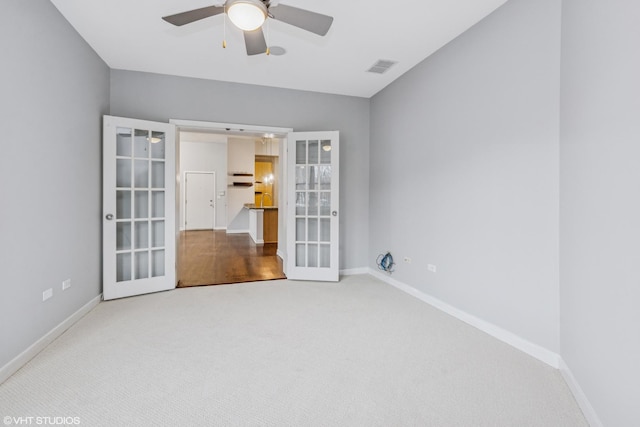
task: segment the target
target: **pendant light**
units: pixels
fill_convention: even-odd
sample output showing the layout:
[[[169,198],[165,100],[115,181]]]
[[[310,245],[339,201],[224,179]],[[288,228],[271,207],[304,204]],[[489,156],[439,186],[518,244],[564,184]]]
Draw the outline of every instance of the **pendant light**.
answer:
[[[274,135],[272,134],[265,134],[262,139],[262,143],[265,144],[269,143],[268,148],[269,153],[268,155],[271,159],[272,155],[272,146]],[[264,182],[268,185],[273,183],[275,179],[273,173],[268,173],[263,179]]]

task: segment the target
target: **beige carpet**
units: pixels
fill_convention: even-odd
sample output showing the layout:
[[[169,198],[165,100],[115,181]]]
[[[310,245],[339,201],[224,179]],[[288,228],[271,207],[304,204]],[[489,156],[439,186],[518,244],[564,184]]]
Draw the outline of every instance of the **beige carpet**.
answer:
[[[336,284],[278,281],[182,289],[156,294],[102,303],[0,387],[0,417],[76,417],[82,426],[539,426],[588,426],[559,372],[501,342],[369,276],[351,276]]]

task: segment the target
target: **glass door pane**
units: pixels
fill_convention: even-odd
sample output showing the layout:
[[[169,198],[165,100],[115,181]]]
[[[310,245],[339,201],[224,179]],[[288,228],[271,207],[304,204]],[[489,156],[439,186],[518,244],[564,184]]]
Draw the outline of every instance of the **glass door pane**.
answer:
[[[176,167],[175,146],[176,127],[172,124],[109,116],[103,116],[103,160],[102,164],[103,178],[103,296],[106,300],[166,290],[175,288],[175,239],[171,238],[175,233],[176,224],[175,217],[175,171]]]
[[[165,271],[164,229],[165,225],[165,161],[166,133],[147,129],[118,127],[116,135],[116,211],[116,282],[123,282],[151,277],[163,276]]]
[[[337,153],[333,152],[337,142],[337,132],[331,133],[336,139],[312,137],[306,138],[295,137],[290,140],[289,150],[294,151],[289,163],[292,174],[291,197],[295,200],[288,214],[294,218],[288,223],[292,225],[293,242],[289,264],[303,275],[308,274],[308,278],[337,277],[338,271],[337,258],[337,188],[334,182],[334,176],[337,171]],[[310,133],[309,134],[328,134],[330,133]]]

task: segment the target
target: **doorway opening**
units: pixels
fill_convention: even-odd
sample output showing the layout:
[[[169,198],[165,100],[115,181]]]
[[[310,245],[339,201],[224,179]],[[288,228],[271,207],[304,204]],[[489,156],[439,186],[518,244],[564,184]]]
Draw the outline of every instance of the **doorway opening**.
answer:
[[[185,191],[180,173],[188,169],[180,167],[179,134],[191,130],[181,128],[191,126],[202,133],[212,133],[224,129],[231,135],[244,136],[271,131],[255,126],[234,125],[222,125],[214,123],[170,120],[170,124],[104,115],[103,137],[103,296],[105,300],[173,289],[177,283],[176,273],[180,265],[180,254],[175,252],[181,231],[181,199]],[[277,239],[276,254],[282,259],[283,271],[289,279],[338,282],[339,276],[339,131],[295,132],[291,129],[274,128],[281,133],[263,137],[278,140],[279,165],[278,172],[282,191],[277,192],[278,205],[274,207],[256,206],[254,189],[251,203],[242,205],[243,216],[249,211],[249,229],[233,229],[242,225],[227,219],[225,234],[248,234],[258,247],[265,237],[264,216],[258,222],[259,214],[270,208],[285,208],[277,220]],[[252,187],[255,183],[255,144],[253,172],[225,173],[226,187],[214,199],[223,198],[232,187]],[[227,148],[236,146],[225,141]],[[230,213],[228,200],[226,213]]]
[[[284,212],[279,215],[279,207],[284,205],[284,186],[285,178],[281,158],[281,151],[284,144],[284,134],[276,134],[272,131],[240,131],[194,128],[187,126],[178,126],[177,151],[179,155],[178,168],[180,200],[179,204],[180,224],[177,255],[178,287],[185,287],[237,283],[285,278],[283,257],[284,239]]]

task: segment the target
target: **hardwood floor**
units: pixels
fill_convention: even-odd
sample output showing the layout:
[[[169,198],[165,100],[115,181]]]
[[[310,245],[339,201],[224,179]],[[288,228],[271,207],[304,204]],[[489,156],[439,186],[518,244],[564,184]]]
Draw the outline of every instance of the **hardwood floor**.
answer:
[[[247,234],[228,234],[223,230],[199,230],[197,231],[183,231],[180,235],[179,246],[178,287],[184,287],[245,282],[286,278],[283,272],[282,260],[276,255],[277,243],[271,243],[257,246]]]

